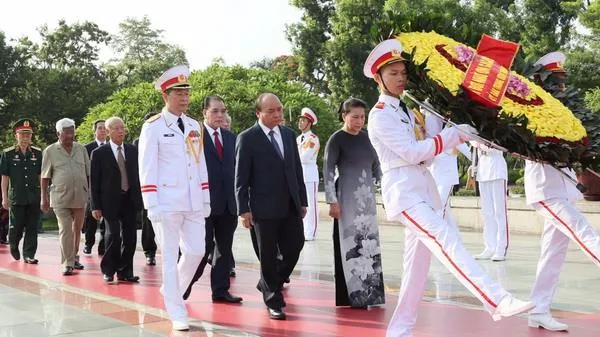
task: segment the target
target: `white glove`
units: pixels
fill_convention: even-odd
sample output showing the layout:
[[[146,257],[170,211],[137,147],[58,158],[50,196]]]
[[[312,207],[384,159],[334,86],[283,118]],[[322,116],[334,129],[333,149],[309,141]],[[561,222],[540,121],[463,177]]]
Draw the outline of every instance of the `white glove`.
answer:
[[[204,214],[203,214],[205,218],[209,217],[211,214],[211,210],[210,203],[204,203],[203,206],[203,210]]]
[[[460,139],[463,142],[469,141],[474,139],[473,135],[474,136],[478,135],[478,131],[475,128],[470,125],[466,124],[461,124],[456,126],[457,131]]]

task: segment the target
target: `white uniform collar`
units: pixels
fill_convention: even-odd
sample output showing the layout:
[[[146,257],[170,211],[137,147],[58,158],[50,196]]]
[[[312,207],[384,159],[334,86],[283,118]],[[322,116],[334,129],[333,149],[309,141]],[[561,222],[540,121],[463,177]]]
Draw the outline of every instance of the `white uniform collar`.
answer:
[[[394,109],[398,109],[400,105],[400,101],[398,98],[384,94],[380,94],[379,98],[379,102],[382,102],[386,104],[391,105]]]
[[[312,134],[312,130],[310,129],[307,131],[302,133],[302,135],[306,136],[310,136]]]
[[[181,117],[183,122],[184,122],[184,125],[186,121],[186,117],[185,113],[182,113],[179,117],[174,114],[170,112],[166,109],[163,109],[162,114],[164,117],[166,121],[169,126],[173,124],[174,123],[176,123],[178,118]]]

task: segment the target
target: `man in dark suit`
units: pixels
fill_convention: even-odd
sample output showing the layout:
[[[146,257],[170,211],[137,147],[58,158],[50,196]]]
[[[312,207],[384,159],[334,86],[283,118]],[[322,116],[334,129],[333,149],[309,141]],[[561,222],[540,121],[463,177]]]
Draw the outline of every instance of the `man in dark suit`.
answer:
[[[136,215],[143,207],[139,178],[137,149],[132,145],[123,143],[125,128],[123,121],[117,117],[111,117],[105,122],[110,136],[109,142],[93,151],[91,163],[91,207],[93,217],[99,221],[104,218],[106,230],[105,244],[106,250],[101,262],[101,268],[104,279],[107,283],[113,283],[115,272],[119,281],[132,282],[138,282],[139,278],[133,274],[133,258],[136,246]]]
[[[83,232],[85,235],[85,242],[83,252],[86,255],[90,255],[96,238],[96,232],[99,226],[101,237],[98,243],[98,254],[103,256],[105,249],[104,241],[105,231],[104,222],[94,219],[91,212],[90,203],[88,202],[84,221]],[[107,131],[105,125],[105,120],[96,120],[93,124],[93,128],[95,139],[91,142],[85,145],[89,157],[91,158],[91,153],[97,148],[107,143]]]
[[[212,254],[211,285],[213,302],[238,303],[242,301],[241,297],[231,295],[229,291],[230,285],[229,275],[231,268],[233,235],[237,226],[237,210],[234,192],[235,150],[236,135],[221,127],[225,118],[227,111],[223,100],[216,95],[206,96],[203,103],[204,128],[204,150],[207,166],[210,190],[211,214],[206,220],[206,253],[199,266],[190,285],[184,295],[184,299],[188,298],[193,285],[201,276],[208,261],[208,257]]]
[[[283,283],[291,274],[295,266],[304,243],[304,236],[302,219],[306,213],[307,199],[300,160],[294,132],[289,128],[279,125],[283,118],[283,107],[278,97],[270,92],[259,95],[256,105],[257,124],[241,133],[238,137],[236,147],[236,164],[235,175],[236,199],[241,223],[247,228],[254,227],[258,246],[261,269],[261,277],[257,287],[263,294],[263,299],[268,308],[270,318],[282,320],[286,318],[283,308],[285,304],[281,290]],[[282,256],[282,261],[277,261],[278,250]]]

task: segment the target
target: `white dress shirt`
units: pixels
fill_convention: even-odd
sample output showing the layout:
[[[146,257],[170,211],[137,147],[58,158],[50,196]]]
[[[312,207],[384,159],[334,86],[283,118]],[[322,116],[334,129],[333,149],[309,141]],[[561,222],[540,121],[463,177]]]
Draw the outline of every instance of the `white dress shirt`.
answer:
[[[111,139],[109,142],[109,143],[111,147],[113,154],[118,164],[118,146],[121,146],[121,151],[124,158],[125,158],[125,156],[124,143],[123,143],[120,145],[115,144]]]
[[[218,133],[218,137],[221,144],[223,147],[223,140],[220,128],[214,129],[209,126],[206,122],[203,122],[203,124],[206,129],[207,130],[214,145],[216,146],[214,139],[214,133],[215,131]]]
[[[277,144],[280,150],[285,159],[285,156],[283,142],[281,132],[279,126],[275,126],[272,130],[266,126],[260,121],[258,121],[258,123],[261,128],[270,142],[271,141],[271,137],[269,134],[270,130],[274,131],[274,137]]]

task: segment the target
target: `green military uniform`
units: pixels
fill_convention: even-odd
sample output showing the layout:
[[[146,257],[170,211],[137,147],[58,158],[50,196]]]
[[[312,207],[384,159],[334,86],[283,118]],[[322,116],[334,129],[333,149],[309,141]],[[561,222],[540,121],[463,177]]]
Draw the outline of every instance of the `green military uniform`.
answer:
[[[11,253],[15,259],[19,259],[19,243],[25,231],[23,247],[23,256],[26,263],[37,263],[37,260],[33,262],[37,248],[37,227],[40,216],[40,179],[42,160],[42,150],[31,145],[22,153],[20,146],[16,145],[6,149],[2,153],[0,159],[0,172],[2,176],[7,176],[9,180],[9,190],[8,197],[10,203],[9,222],[9,240]],[[15,127],[15,132],[32,131],[32,122],[26,119],[18,121]],[[25,124],[29,129],[22,128]]]

